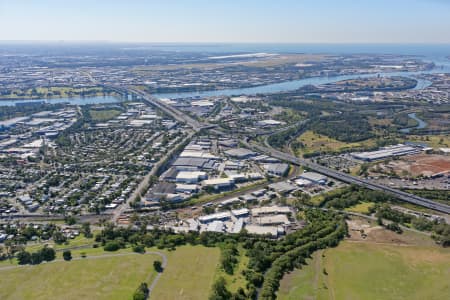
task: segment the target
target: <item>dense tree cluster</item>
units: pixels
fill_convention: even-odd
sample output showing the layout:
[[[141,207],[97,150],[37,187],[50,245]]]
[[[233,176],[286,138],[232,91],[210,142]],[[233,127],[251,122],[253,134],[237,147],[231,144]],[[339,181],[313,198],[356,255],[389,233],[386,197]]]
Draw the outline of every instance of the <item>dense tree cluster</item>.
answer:
[[[403,231],[398,223],[394,222],[388,224],[384,227],[389,230],[390,230],[399,234],[403,233]]]
[[[30,252],[23,250],[17,253],[17,258],[18,262],[20,265],[31,264],[39,264],[44,261],[51,261],[55,259],[56,255],[55,249],[44,246],[42,249],[38,250],[40,251],[30,253]]]
[[[378,203],[386,202],[391,201],[395,201],[393,197],[387,194],[380,191],[375,191],[369,190],[359,187],[355,185],[351,185],[350,187],[338,190],[335,192],[325,195],[320,205],[320,206],[332,208],[339,209],[341,210],[355,205],[359,203],[368,201]]]
[[[320,117],[309,124],[309,128],[315,132],[343,142],[359,142],[374,137],[371,126],[366,117],[350,112],[340,114]]]
[[[272,146],[278,148],[280,148],[286,145],[291,139],[295,138],[304,127],[303,125],[298,125],[300,126],[295,126],[291,128],[269,136],[268,139],[268,143]]]
[[[33,224],[19,224],[21,225],[13,224],[4,224],[0,225],[0,229],[4,231],[8,235],[13,235],[11,242],[16,245],[25,245],[29,241],[38,239],[43,240],[48,240],[53,239],[57,242],[59,234],[63,235],[55,224],[45,224],[37,226]]]
[[[417,189],[408,189],[407,192],[410,193],[432,200],[436,200],[447,204],[450,204],[450,190],[437,190]]]
[[[276,292],[279,287],[279,283],[285,273],[299,267],[304,263],[306,258],[310,256],[314,251],[328,247],[335,247],[339,242],[347,233],[347,227],[344,219],[336,215],[327,214],[317,211],[310,212],[308,213],[308,219],[317,218],[316,220],[320,220],[313,223],[316,231],[307,235],[295,235],[290,242],[289,247],[285,247],[285,251],[281,252],[274,260],[265,274],[265,278],[260,293],[260,299],[265,299],[269,300],[276,299]]]
[[[414,216],[406,214],[394,209],[387,205],[377,206],[377,211],[376,216],[380,218],[386,219],[396,223],[405,224],[410,223]]]
[[[229,274],[233,274],[235,265],[238,263],[237,254],[238,256],[239,252],[236,246],[236,241],[235,241],[231,239],[228,241],[226,241],[222,247],[220,262],[221,265],[225,272]]]

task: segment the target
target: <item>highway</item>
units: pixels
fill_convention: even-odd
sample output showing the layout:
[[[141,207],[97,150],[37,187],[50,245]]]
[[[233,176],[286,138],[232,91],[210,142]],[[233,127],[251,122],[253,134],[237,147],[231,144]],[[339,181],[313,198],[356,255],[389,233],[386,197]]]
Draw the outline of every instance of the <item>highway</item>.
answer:
[[[383,191],[394,196],[403,201],[448,214],[450,214],[450,206],[408,193],[390,187],[375,183],[365,179],[350,175],[346,173],[334,170],[306,160],[298,158],[292,155],[282,152],[271,147],[265,147],[255,144],[251,144],[245,143],[248,147],[271,156],[290,163],[303,166],[322,174],[335,179],[341,181],[351,184],[355,184],[373,190]],[[124,91],[131,92],[142,97],[145,101],[161,110],[175,119],[180,122],[185,123],[191,127],[197,132],[203,129],[210,129],[215,126],[205,123],[201,123],[175,108],[168,105],[147,93],[134,88],[125,89],[121,87],[112,87]]]
[[[368,180],[353,176],[346,173],[337,171],[303,159],[298,158],[289,154],[279,151],[275,149],[247,143],[248,147],[255,149],[260,152],[268,154],[271,156],[290,163],[304,166],[310,169],[327,176],[350,184],[354,184],[365,187],[369,189],[383,191],[389,194],[396,196],[398,199],[417,205],[445,213],[450,214],[450,206],[427,199],[386,186],[374,183]]]
[[[181,123],[185,123],[194,129],[194,131],[199,131],[204,128],[212,125],[207,125],[203,124],[184,113],[166,104],[158,99],[143,91],[135,88],[131,88],[127,90],[141,97],[145,101],[153,106],[158,108],[175,119],[176,120]]]

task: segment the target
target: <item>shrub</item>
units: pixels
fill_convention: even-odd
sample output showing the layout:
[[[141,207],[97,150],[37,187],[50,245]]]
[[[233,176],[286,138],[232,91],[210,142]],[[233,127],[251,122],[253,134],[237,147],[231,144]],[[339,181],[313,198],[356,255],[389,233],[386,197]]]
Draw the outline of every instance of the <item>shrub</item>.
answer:
[[[105,244],[104,249],[106,251],[116,251],[120,249],[120,246],[118,242],[114,241],[110,241]]]

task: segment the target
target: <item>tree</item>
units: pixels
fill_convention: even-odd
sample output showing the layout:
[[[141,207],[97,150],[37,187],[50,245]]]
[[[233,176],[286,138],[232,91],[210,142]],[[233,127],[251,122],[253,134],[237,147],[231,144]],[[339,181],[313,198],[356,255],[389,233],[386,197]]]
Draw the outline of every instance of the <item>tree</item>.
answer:
[[[148,285],[147,287],[147,283],[143,282],[145,283],[141,283],[140,285],[133,295],[133,300],[146,300],[148,296],[149,292]]]
[[[82,231],[83,235],[87,238],[92,238],[93,235],[92,234],[90,227],[90,223],[86,222],[82,224]]]
[[[213,286],[213,290],[211,295],[208,300],[226,300],[230,299],[232,295],[231,292],[226,289],[226,283],[224,278],[223,277],[219,277],[216,281]]]
[[[143,245],[139,244],[138,245],[134,245],[132,248],[133,251],[137,253],[145,253],[145,247]]]
[[[58,231],[55,231],[53,234],[53,239],[56,244],[61,244],[65,242],[66,242],[67,239],[62,232]]]
[[[17,255],[17,257],[19,265],[22,265],[31,263],[31,254],[29,252],[25,251],[20,251]]]
[[[105,244],[104,249],[106,251],[115,251],[119,250],[120,246],[118,242],[114,241],[110,241]]]
[[[65,223],[69,225],[73,225],[76,224],[77,221],[75,217],[73,216],[66,216],[65,219]]]
[[[31,264],[40,264],[43,260],[41,254],[42,253],[36,252],[32,253],[31,254]]]
[[[387,229],[395,232],[399,234],[401,234],[403,231],[399,225],[398,223],[393,222],[391,223],[386,225],[386,227]]]
[[[56,253],[54,249],[46,246],[39,251],[40,256],[43,261],[51,261],[55,259],[56,255]]]
[[[157,260],[153,262],[153,266],[155,270],[155,271],[160,272],[164,271],[163,270],[163,269],[161,261]]]
[[[72,258],[71,251],[69,250],[65,250],[63,253],[63,259],[67,261],[70,261]]]

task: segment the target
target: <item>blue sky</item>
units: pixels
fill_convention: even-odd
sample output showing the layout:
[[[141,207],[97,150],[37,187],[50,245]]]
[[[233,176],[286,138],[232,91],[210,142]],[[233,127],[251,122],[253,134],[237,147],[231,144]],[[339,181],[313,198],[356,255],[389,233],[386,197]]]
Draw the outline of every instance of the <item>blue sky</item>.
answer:
[[[0,40],[90,40],[144,42],[193,42],[304,43],[450,43],[450,0],[295,0],[166,0],[0,0]]]

